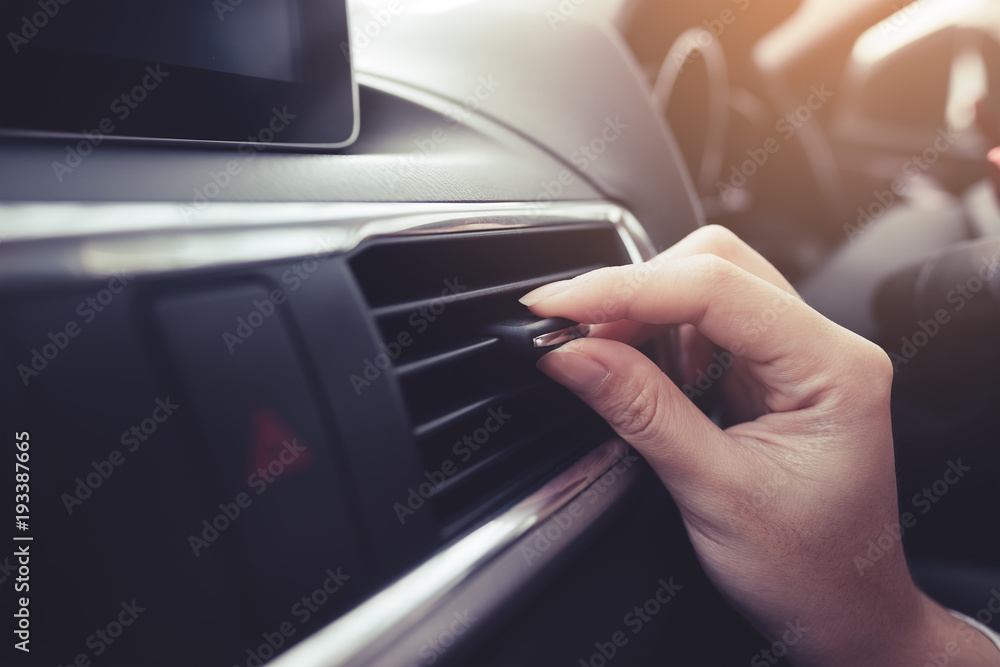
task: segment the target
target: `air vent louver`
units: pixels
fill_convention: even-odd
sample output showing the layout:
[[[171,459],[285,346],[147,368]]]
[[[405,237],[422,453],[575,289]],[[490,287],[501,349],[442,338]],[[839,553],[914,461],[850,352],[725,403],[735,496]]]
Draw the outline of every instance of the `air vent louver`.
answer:
[[[573,396],[537,371],[532,358],[512,351],[510,342],[494,334],[497,323],[534,319],[517,299],[529,290],[552,281],[569,278],[592,269],[629,262],[617,232],[609,225],[577,226],[386,239],[369,243],[350,262],[385,344],[398,354],[392,366],[403,394],[420,457],[435,485],[430,501],[447,532],[460,529],[469,521],[501,506],[610,434],[606,425]]]

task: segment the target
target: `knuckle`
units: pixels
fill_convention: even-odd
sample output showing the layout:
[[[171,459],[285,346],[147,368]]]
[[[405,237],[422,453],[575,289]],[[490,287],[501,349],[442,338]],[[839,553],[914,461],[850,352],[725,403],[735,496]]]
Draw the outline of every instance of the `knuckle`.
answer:
[[[622,389],[612,403],[612,412],[614,424],[621,435],[626,438],[648,439],[658,433],[663,414],[660,388],[654,382],[646,380],[638,384],[632,383]]]
[[[703,254],[690,257],[690,267],[694,275],[698,277],[699,288],[705,291],[706,296],[716,293],[721,293],[738,288],[739,283],[745,278],[741,275],[742,270],[729,261],[713,254]]]
[[[866,340],[862,339],[859,348],[859,367],[865,369],[864,375],[866,383],[879,393],[888,393],[891,389],[894,373],[894,368],[891,360],[887,353],[879,346]]]
[[[730,262],[715,254],[702,254],[691,257],[691,262],[698,271],[703,274],[704,278],[713,283],[732,280],[736,273],[736,267]]]
[[[850,374],[842,377],[843,387],[847,397],[853,405],[870,407],[880,409],[887,405],[891,394],[894,375],[894,367],[887,353],[879,346],[859,336],[851,334],[852,338],[845,347],[846,353],[844,360],[852,370]]]
[[[699,229],[696,233],[699,237],[699,242],[705,247],[707,252],[722,256],[729,256],[735,252],[744,248],[745,244],[736,234],[726,227],[716,224],[711,224]]]

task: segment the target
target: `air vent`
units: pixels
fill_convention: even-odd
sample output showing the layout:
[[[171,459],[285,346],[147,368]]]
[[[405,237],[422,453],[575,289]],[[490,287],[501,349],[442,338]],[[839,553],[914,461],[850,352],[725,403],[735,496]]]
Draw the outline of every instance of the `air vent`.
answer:
[[[520,323],[529,324],[537,320],[516,299],[535,287],[605,266],[629,262],[615,228],[598,225],[386,239],[368,244],[350,262],[376,322],[404,397],[417,448],[427,472],[421,477],[435,485],[429,499],[446,532],[454,531],[515,498],[609,435],[608,427],[574,396],[538,372],[522,341],[513,341],[508,333]]]

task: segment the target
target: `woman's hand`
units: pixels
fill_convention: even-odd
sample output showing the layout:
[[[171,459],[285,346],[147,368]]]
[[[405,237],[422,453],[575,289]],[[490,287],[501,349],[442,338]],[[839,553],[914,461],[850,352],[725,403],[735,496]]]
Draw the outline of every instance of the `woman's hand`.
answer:
[[[572,342],[540,359],[539,368],[582,398],[647,459],[674,497],[702,564],[719,589],[768,639],[777,640],[793,625],[803,637],[790,648],[790,657],[799,664],[874,665],[923,664],[953,641],[961,650],[948,664],[1000,664],[1000,653],[981,634],[964,625],[916,589],[909,575],[900,542],[889,403],[893,369],[887,356],[875,345],[828,320],[805,304],[775,268],[730,232],[706,226],[647,264],[604,269],[538,289],[521,299],[536,315],[600,324],[595,337]],[[684,325],[687,382],[718,383],[732,425],[722,431],[655,364],[628,344],[653,334],[664,325]],[[892,542],[872,560],[870,546]]]

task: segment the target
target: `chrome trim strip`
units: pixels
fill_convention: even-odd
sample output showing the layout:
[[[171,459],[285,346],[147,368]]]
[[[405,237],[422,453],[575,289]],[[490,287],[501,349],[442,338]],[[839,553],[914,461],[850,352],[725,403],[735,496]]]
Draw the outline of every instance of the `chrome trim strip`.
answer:
[[[146,203],[28,202],[0,202],[0,240],[15,241],[120,234],[147,234],[157,232],[186,233],[261,228],[269,226],[328,225],[337,224],[349,226],[351,233],[344,235],[345,244],[373,234],[405,233],[410,230],[444,224],[469,226],[473,229],[532,225],[554,220],[604,220],[616,222],[622,219],[623,209],[607,202],[595,201],[546,203],[526,202],[498,203],[479,203],[337,202],[333,203],[279,202],[212,202],[197,208],[190,204],[167,202]]]
[[[606,222],[614,224],[632,260],[641,261],[651,254],[649,239],[633,216],[618,205],[602,202],[447,204],[405,203],[211,203],[192,216],[189,205],[171,203],[106,203],[0,203],[0,277],[54,277],[71,278],[104,277],[118,272],[145,275],[310,256],[325,256],[350,250],[367,239],[384,236],[526,228],[581,222]],[[25,256],[41,248],[58,253],[45,261]]]
[[[651,259],[657,255],[659,251],[653,243],[644,227],[632,213],[624,208],[615,206],[617,216],[614,223],[630,257],[634,263],[642,263]]]
[[[457,665],[467,662],[477,651],[476,636],[492,634],[490,629],[510,620],[504,612],[517,603],[515,592],[545,585],[547,577],[560,575],[567,555],[571,558],[580,542],[601,529],[598,525],[604,516],[618,507],[648,468],[642,465],[637,454],[631,451],[603,474],[580,495],[570,500],[554,514],[525,534],[439,604],[437,609],[419,620],[408,635],[388,646],[382,647],[377,657],[369,663],[369,667],[429,666],[441,662]],[[462,619],[468,621],[476,620],[460,633],[456,632],[456,621]],[[456,642],[453,647],[445,646],[453,636]]]
[[[359,665],[374,661],[412,632],[420,622],[441,607],[450,593],[466,582],[514,543],[557,512],[625,457],[629,447],[621,440],[613,439],[587,454],[560,475],[501,515],[443,550],[354,609],[269,663],[269,667],[330,667],[334,665]]]

